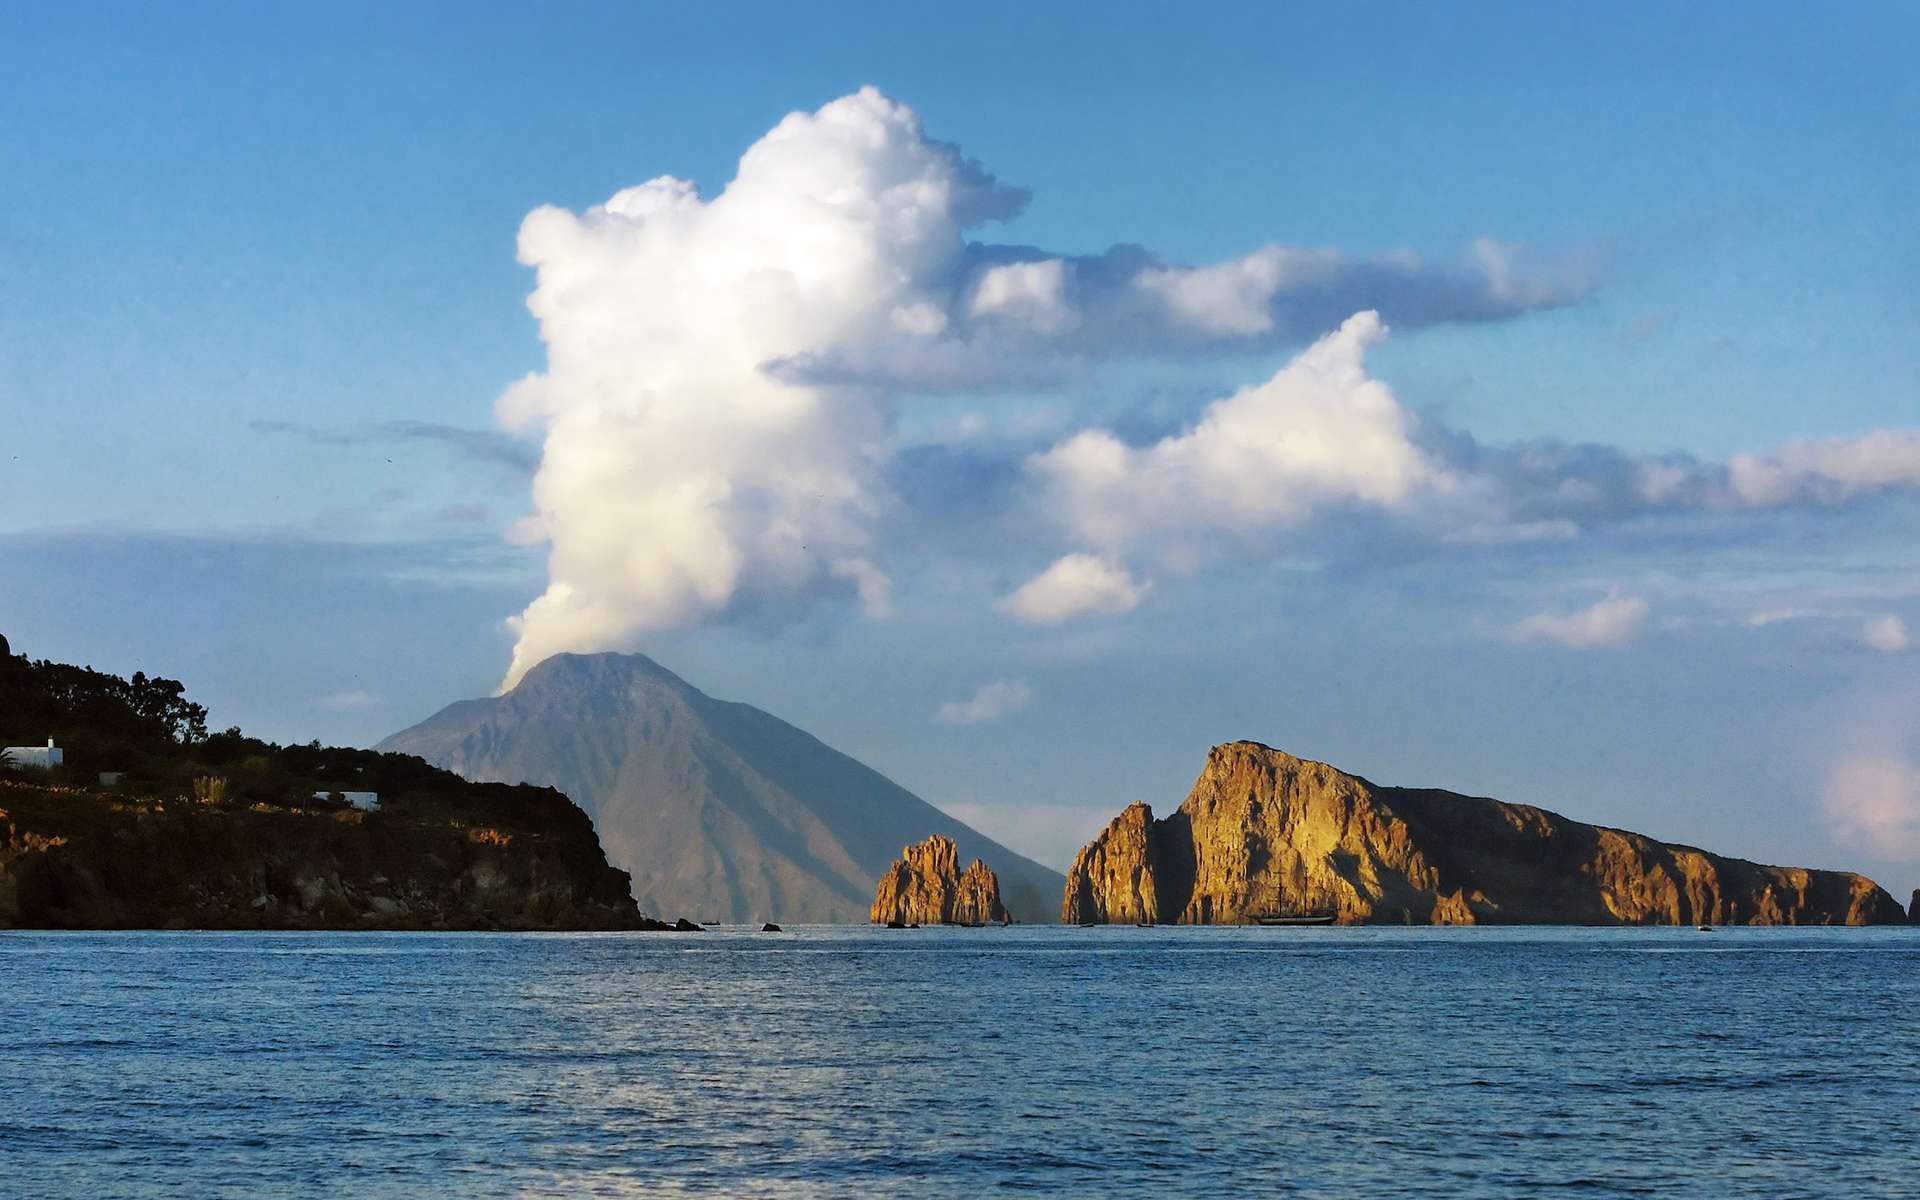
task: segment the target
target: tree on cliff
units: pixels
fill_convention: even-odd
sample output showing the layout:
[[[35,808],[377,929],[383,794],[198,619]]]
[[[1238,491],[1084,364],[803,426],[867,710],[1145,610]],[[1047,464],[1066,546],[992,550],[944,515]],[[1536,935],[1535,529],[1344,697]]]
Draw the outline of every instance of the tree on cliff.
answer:
[[[84,730],[99,738],[137,744],[194,745],[207,739],[206,708],[185,698],[185,685],[176,680],[135,673],[130,680],[88,668],[42,660],[35,662],[12,655],[4,639],[0,639],[0,737],[36,742],[48,736],[69,737],[69,731]]]

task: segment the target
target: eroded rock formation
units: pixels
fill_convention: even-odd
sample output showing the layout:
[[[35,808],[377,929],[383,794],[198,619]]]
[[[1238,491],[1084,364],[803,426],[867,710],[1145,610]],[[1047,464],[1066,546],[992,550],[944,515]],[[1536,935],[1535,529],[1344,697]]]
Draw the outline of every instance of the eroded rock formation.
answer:
[[[1267,913],[1326,906],[1344,923],[1815,924],[1900,923],[1908,918],[1893,897],[1865,877],[1853,873],[1764,866],[1576,821],[1541,809],[1440,791],[1387,788],[1253,742],[1217,745],[1188,798],[1174,814],[1156,821],[1146,805],[1132,804],[1078,855],[1067,877],[1063,922],[1236,923]]]
[[[995,873],[976,857],[964,871],[958,869],[958,849],[952,840],[936,833],[917,845],[908,846],[879,881],[869,919],[876,924],[1000,924],[1008,920]]]

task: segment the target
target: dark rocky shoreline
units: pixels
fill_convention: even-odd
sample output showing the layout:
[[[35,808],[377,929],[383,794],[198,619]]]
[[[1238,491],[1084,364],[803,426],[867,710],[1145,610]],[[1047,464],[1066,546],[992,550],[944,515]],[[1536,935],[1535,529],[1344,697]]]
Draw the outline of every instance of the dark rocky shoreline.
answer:
[[[641,914],[628,892],[628,875],[608,865],[585,814],[552,790],[475,785],[466,805],[434,802],[382,812],[207,806],[182,798],[163,800],[9,780],[0,782],[0,928],[77,929],[468,930],[602,930],[675,928]]]

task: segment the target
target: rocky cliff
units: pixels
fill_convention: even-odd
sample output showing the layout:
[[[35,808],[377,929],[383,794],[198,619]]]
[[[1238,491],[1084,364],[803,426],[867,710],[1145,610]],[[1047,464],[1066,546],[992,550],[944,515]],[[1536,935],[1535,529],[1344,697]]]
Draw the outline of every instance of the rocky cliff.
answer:
[[[964,871],[959,871],[957,845],[949,838],[935,834],[919,844],[904,847],[899,858],[880,879],[869,918],[873,923],[932,924],[1000,924],[1008,921],[995,873],[976,857]]]
[[[464,785],[456,803],[445,797],[396,798],[392,811],[204,805],[190,799],[143,798],[0,779],[0,928],[531,929],[663,928],[641,916],[629,893],[628,875],[609,866],[585,814],[550,789]]]
[[[1238,742],[1215,747],[1192,791],[1176,813],[1158,821],[1142,803],[1129,807],[1078,855],[1068,875],[1061,919],[1066,922],[1235,923],[1268,913],[1326,906],[1344,923],[1807,924],[1899,923],[1908,916],[1886,891],[1853,873],[1764,866],[1572,820],[1542,809],[1432,790],[1387,788],[1256,743]]]

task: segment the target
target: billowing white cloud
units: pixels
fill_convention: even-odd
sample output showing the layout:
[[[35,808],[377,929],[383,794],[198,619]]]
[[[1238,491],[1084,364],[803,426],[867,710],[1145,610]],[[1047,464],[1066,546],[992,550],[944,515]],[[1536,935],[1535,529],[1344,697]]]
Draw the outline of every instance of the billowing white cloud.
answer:
[[[1019,552],[1065,555],[1002,604],[1006,612],[1035,622],[1132,609],[1146,590],[1135,569],[1191,570],[1214,558],[1272,555],[1276,542],[1341,513],[1386,517],[1400,532],[1467,552],[1577,538],[1596,525],[1670,513],[1729,512],[1841,501],[1920,483],[1920,432],[1889,431],[1792,444],[1719,462],[1550,443],[1490,447],[1413,414],[1365,365],[1387,326],[1495,320],[1580,298],[1588,286],[1578,272],[1525,266],[1515,249],[1484,239],[1454,266],[1275,245],[1220,264],[1176,264],[1134,245],[1083,256],[978,241],[973,230],[1019,213],[1027,199],[949,145],[927,138],[912,110],[868,88],[809,113],[793,113],[747,150],[732,181],[709,199],[688,181],[657,177],[581,213],[541,207],[522,223],[519,256],[538,273],[529,301],[547,348],[547,367],[506,391],[497,408],[508,429],[543,439],[531,514],[514,527],[519,540],[548,545],[548,586],[513,622],[519,636],[506,683],[552,652],[628,646],[646,633],[838,595],[881,617],[892,611],[895,552],[943,553],[927,530],[990,509],[962,491],[994,487],[997,516],[1018,510]],[[895,406],[928,391],[1047,385],[1103,359],[1259,349],[1303,342],[1320,338],[1273,377],[1209,404],[1180,432],[1141,445],[1092,427],[1045,447],[1008,446],[1003,457],[903,453]],[[931,482],[911,475],[922,467],[949,472]]]
[[[971,229],[1018,213],[1027,194],[1002,184],[952,146],[927,138],[913,111],[869,88],[808,113],[792,113],[744,153],[734,179],[710,199],[688,180],[656,177],[579,214],[545,206],[526,216],[518,254],[538,275],[529,302],[547,349],[547,368],[509,388],[497,405],[504,426],[544,438],[530,516],[515,528],[520,539],[548,544],[549,586],[513,621],[518,637],[506,685],[550,653],[627,645],[643,633],[705,621],[737,607],[799,602],[824,590],[856,594],[870,612],[890,606],[888,570],[874,548],[874,524],[896,504],[883,472],[892,457],[895,398],[942,388],[995,388],[1060,378],[1090,359],[1250,348],[1306,339],[1365,307],[1408,325],[1502,319],[1585,294],[1577,273],[1516,271],[1507,252],[1478,247],[1461,266],[1428,266],[1405,256],[1359,261],[1332,251],[1269,247],[1223,265],[1182,266],[1130,245],[1087,257],[968,240]],[[1423,463],[1394,450],[1394,409],[1243,451],[1228,427],[1161,456],[1280,462],[1303,495],[1393,497],[1421,483]],[[1193,485],[1252,520],[1282,519],[1297,506],[1269,487],[1240,494],[1216,462],[1195,464]],[[1316,459],[1344,432],[1364,438],[1356,451],[1389,473],[1375,480]],[[1251,402],[1223,408],[1220,422],[1260,419]],[[1337,421],[1303,396],[1299,411],[1322,422]],[[1336,340],[1366,341],[1363,325]]]
[[[1897,757],[1881,756],[1845,757],[1831,767],[1821,791],[1822,808],[1833,823],[1838,840],[1886,859],[1920,854],[1920,767]]]
[[[1115,570],[1138,558],[1178,572],[1216,561],[1267,559],[1285,551],[1284,538],[1312,544],[1314,525],[1346,513],[1385,518],[1398,536],[1466,550],[1578,540],[1590,529],[1648,518],[1711,515],[1723,518],[1794,506],[1832,506],[1888,490],[1920,487],[1920,433],[1879,432],[1787,445],[1717,463],[1682,454],[1637,456],[1612,447],[1539,442],[1484,447],[1464,432],[1420,420],[1366,367],[1366,352],[1388,332],[1376,312],[1356,313],[1266,381],[1209,404],[1186,429],[1141,446],[1103,428],[1084,429],[1027,458],[1026,473],[1037,486],[1037,508],[1059,528],[1065,548],[1095,548]],[[1581,615],[1541,614],[1516,632],[1525,639],[1608,646],[1638,634],[1633,600],[1614,598]],[[1213,283],[1195,293],[1220,313],[1231,309],[1233,288]],[[1878,645],[1902,641],[1884,627],[1873,636]]]
[[[999,603],[1001,611],[1032,624],[1055,624],[1082,616],[1119,614],[1135,609],[1151,585],[1135,581],[1126,568],[1091,554],[1077,553],[1063,556]]]
[[[1078,323],[1078,314],[1074,311],[1066,294],[1066,264],[1061,258],[1028,262],[1017,262],[988,268],[974,287],[970,310],[973,316],[1015,323],[1040,334],[1051,335],[1063,332]]]
[[[1527,643],[1552,643],[1575,649],[1617,648],[1631,643],[1641,635],[1649,613],[1648,603],[1641,598],[1613,593],[1587,608],[1569,613],[1538,613],[1521,620],[1512,627],[1510,634],[1514,640]]]
[[[1862,626],[1860,634],[1862,643],[1871,649],[1890,654],[1903,653],[1914,648],[1914,642],[1908,627],[1898,615],[1889,613],[1880,615],[1869,620]]]
[[[1105,430],[1088,430],[1033,458],[1028,465],[1075,536],[1108,548],[1122,548],[1158,537],[1186,538],[1208,530],[1248,533],[1300,525],[1325,508],[1343,503],[1398,511],[1422,499],[1462,491],[1462,481],[1421,447],[1415,437],[1418,423],[1384,383],[1366,374],[1364,353],[1386,333],[1376,312],[1355,314],[1267,380],[1209,406],[1192,428],[1137,450]]]
[[[886,500],[876,480],[889,440],[889,410],[871,388],[779,378],[762,364],[826,347],[937,333],[947,319],[927,281],[947,277],[962,254],[964,229],[1017,212],[1025,200],[944,145],[926,139],[913,112],[868,88],[811,114],[792,114],[747,152],[726,191],[706,202],[690,182],[664,177],[623,191],[582,215],[544,207],[527,216],[520,234],[520,257],[539,272],[529,306],[540,322],[549,367],[506,392],[498,408],[509,428],[544,430],[545,450],[534,486],[534,532],[550,542],[550,586],[514,623],[519,636],[506,684],[552,652],[616,646],[640,632],[697,622],[757,593],[787,595],[840,581],[876,610],[887,606],[886,574],[867,556],[869,521]]]
[[[1015,680],[996,680],[982,686],[968,700],[943,703],[937,711],[935,720],[947,724],[970,725],[989,722],[1025,707],[1030,703],[1032,696],[1030,687],[1024,682]]]

